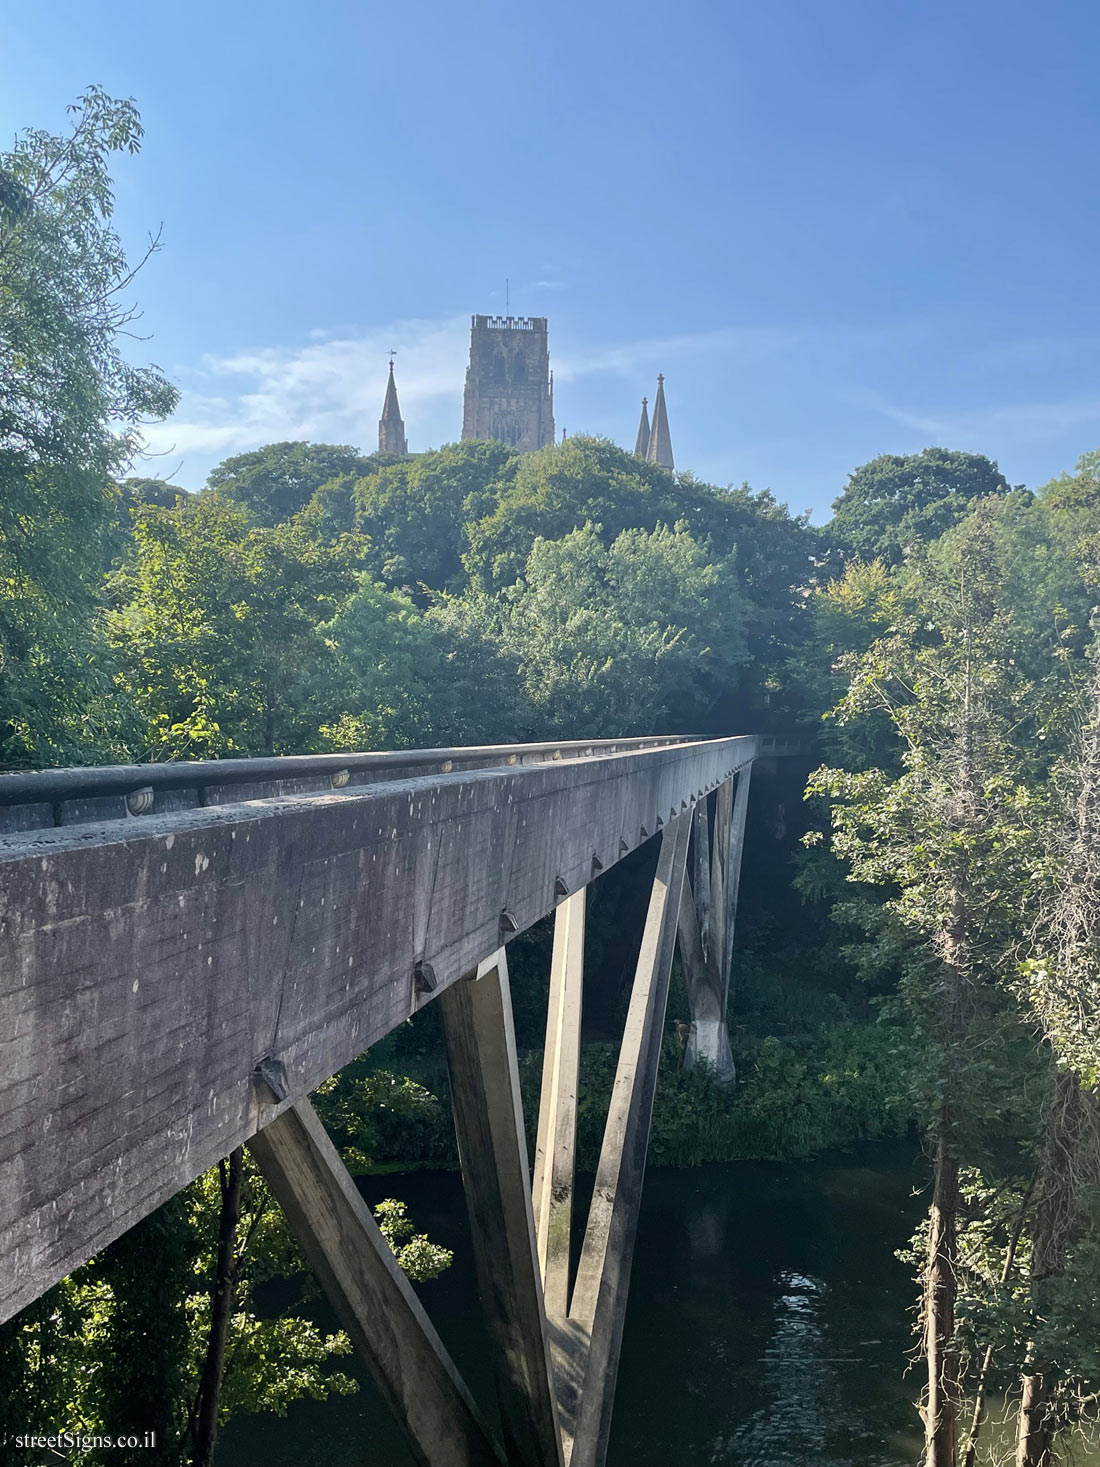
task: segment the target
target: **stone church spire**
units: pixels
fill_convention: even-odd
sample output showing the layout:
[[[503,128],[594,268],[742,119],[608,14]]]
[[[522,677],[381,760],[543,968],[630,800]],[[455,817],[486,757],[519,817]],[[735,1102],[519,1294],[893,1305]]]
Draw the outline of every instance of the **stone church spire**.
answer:
[[[656,463],[670,470],[674,469],[674,461],[663,386],[664,378],[659,374],[657,380],[658,385],[655,399],[652,422],[646,453],[647,461]]]
[[[378,428],[378,451],[403,457],[408,456],[408,450],[404,425],[400,412],[394,375],[394,364],[391,356],[389,367],[389,376],[382,413]]]
[[[647,455],[650,438],[650,426],[647,403],[647,398],[643,397],[641,414],[634,452],[635,456],[645,459]]]

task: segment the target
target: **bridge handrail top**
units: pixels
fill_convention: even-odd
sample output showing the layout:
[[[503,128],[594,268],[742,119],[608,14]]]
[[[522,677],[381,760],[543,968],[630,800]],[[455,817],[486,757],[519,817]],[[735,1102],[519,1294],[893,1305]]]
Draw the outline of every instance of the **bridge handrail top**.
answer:
[[[220,786],[334,775],[338,771],[433,770],[448,762],[512,760],[519,756],[570,757],[663,748],[724,740],[696,734],[677,734],[603,739],[564,740],[426,749],[234,758],[218,760],[183,760],[141,764],[90,766],[29,771],[0,772],[0,807],[35,803],[126,794],[138,788],[184,789],[203,785]]]

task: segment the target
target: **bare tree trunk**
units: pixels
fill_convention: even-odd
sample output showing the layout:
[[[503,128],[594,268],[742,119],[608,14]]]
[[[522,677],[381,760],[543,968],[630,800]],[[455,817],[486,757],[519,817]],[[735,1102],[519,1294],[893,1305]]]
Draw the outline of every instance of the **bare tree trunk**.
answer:
[[[237,1235],[240,1221],[243,1166],[243,1148],[236,1148],[226,1161],[219,1164],[222,1197],[214,1288],[212,1293],[210,1330],[206,1356],[195,1405],[195,1431],[192,1467],[211,1467],[218,1429],[219,1403],[224,1369],[229,1323],[232,1313],[237,1261],[236,1257]]]
[[[986,1383],[994,1355],[994,1347],[991,1343],[985,1350],[979,1374],[972,1416],[961,1467],[975,1467],[978,1436],[984,1420],[986,1392]],[[1020,1208],[1008,1242],[1005,1259],[1000,1276],[1000,1282],[1003,1287],[1010,1279],[1036,1180],[1034,1174],[1022,1198]]]
[[[958,1162],[951,1145],[952,1118],[946,1110],[939,1122],[934,1168],[934,1186],[929,1226],[923,1302],[924,1348],[928,1373],[928,1391],[924,1410],[925,1440],[924,1467],[956,1467],[959,1390],[959,1362],[954,1342],[957,1281],[957,1221],[959,1198]]]
[[[1086,708],[1070,763],[1069,798],[1065,806],[1060,878],[1052,901],[1047,903],[1032,934],[1035,947],[1046,960],[1048,972],[1037,994],[1037,1009],[1062,1059],[1045,1112],[1032,1252],[1032,1305],[1037,1306],[1036,1289],[1045,1279],[1062,1276],[1079,1221],[1077,1200],[1082,1188],[1096,1183],[1098,1160],[1097,1094],[1083,1091],[1079,1069],[1092,1067],[1097,985],[1095,937],[1100,916],[1100,661],[1097,657],[1091,677]],[[1053,1467],[1059,1417],[1056,1387],[1045,1377],[1039,1349],[1031,1342],[1022,1380],[1016,1439],[1016,1467]]]
[[[944,1053],[946,1098],[936,1119],[933,1195],[930,1213],[922,1305],[924,1351],[927,1368],[927,1390],[923,1415],[925,1428],[924,1467],[956,1467],[958,1456],[958,1422],[961,1398],[960,1363],[955,1338],[955,1315],[958,1284],[959,1161],[956,1146],[955,1102],[958,1092],[958,1071],[964,1040],[968,980],[971,968],[967,904],[968,880],[965,868],[956,873],[948,921],[938,944],[943,961],[940,1039]],[[975,823],[977,807],[970,750],[969,696],[962,732],[965,754],[962,763],[963,774],[955,823],[961,826]]]
[[[1033,1290],[1045,1280],[1063,1275],[1075,1226],[1077,1181],[1076,1164],[1089,1104],[1075,1072],[1067,1067],[1057,1072],[1045,1119],[1045,1134],[1040,1168],[1032,1249],[1031,1281]],[[1021,1399],[1017,1422],[1016,1467],[1055,1467],[1054,1440],[1058,1423],[1052,1391],[1033,1343],[1029,1348],[1028,1363],[1021,1381]]]
[[[923,1347],[928,1374],[924,1410],[924,1467],[957,1467],[960,1399],[960,1364],[955,1337],[955,1315],[958,1285],[959,1164],[956,1143],[955,1107],[958,1099],[960,1062],[964,1043],[967,991],[972,975],[968,898],[970,889],[970,875],[964,847],[954,872],[947,920],[935,943],[943,963],[939,1036],[944,1062],[943,1080],[946,1096],[936,1119],[933,1194],[929,1220],[922,1303]],[[963,702],[953,744],[960,776],[944,815],[949,828],[958,831],[973,831],[982,818],[982,804],[974,760],[974,713],[972,693],[972,628],[967,628]]]
[[[1055,1423],[1049,1410],[1050,1394],[1043,1373],[1033,1370],[1023,1377],[1020,1406],[1017,1422],[1016,1467],[1054,1467],[1057,1460],[1054,1450]]]

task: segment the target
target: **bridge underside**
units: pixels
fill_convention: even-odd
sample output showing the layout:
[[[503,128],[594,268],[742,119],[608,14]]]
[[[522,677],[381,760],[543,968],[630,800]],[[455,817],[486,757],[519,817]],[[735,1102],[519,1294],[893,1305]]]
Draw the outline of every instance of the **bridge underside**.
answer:
[[[694,1019],[688,1052],[731,1074],[724,1013],[750,771],[763,741],[749,737],[707,741],[646,740],[65,772],[0,779],[0,1072],[0,1244],[3,1248],[0,1319],[9,1317],[236,1147],[248,1142],[299,1241],[422,1463],[600,1466],[606,1447],[671,967],[678,943]],[[441,1000],[459,1147],[498,1391],[502,1440],[492,1437],[308,1102],[310,1091],[429,1001]],[[648,839],[661,842],[590,1212],[575,1280],[569,1262],[587,884]],[[524,1138],[505,954],[507,939],[557,909],[533,1187]]]

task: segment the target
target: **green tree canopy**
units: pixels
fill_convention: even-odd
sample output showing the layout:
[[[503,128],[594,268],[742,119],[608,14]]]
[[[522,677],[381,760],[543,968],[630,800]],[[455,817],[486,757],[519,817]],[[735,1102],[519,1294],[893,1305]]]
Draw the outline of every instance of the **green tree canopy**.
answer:
[[[748,657],[743,632],[744,602],[733,554],[715,559],[682,526],[623,530],[608,547],[599,525],[586,525],[555,540],[537,539],[527,559],[524,578],[492,597],[475,587],[467,597],[444,604],[436,616],[461,625],[465,637],[476,634],[509,667],[532,737],[646,734],[660,727],[682,728],[699,719]]]
[[[298,441],[272,443],[228,458],[210,472],[206,486],[246,510],[257,525],[271,526],[285,522],[302,510],[320,486],[343,475],[353,474],[358,477],[368,471],[370,462],[351,447]]]
[[[697,541],[708,539],[723,553],[737,545],[744,581],[763,595],[776,588],[781,599],[790,586],[806,583],[816,540],[802,519],[794,517],[766,491],[755,493],[746,485],[722,489],[683,473],[676,475],[643,461],[604,439],[579,436],[517,458],[512,475],[501,475],[499,487],[486,496],[486,507],[469,525],[466,563],[471,576],[488,589],[511,583],[520,573],[536,538],[556,539],[588,523],[599,525],[608,545],[625,529],[653,530],[657,525],[683,523]]]
[[[168,508],[174,508],[187,491],[160,479],[147,477],[131,476],[122,481],[119,487],[121,499],[127,508],[136,509],[149,505],[157,505]]]
[[[318,746],[318,712],[337,702],[335,655],[315,628],[341,608],[356,586],[360,555],[354,540],[321,545],[298,526],[256,527],[241,508],[215,496],[201,495],[183,500],[175,510],[152,506],[136,515],[134,556],[113,582],[118,607],[108,619],[124,682],[145,719],[148,748],[159,757],[305,752]]]
[[[832,543],[846,555],[866,560],[881,559],[888,564],[900,563],[908,546],[933,541],[964,517],[978,498],[1009,492],[1010,486],[995,463],[982,455],[933,447],[911,455],[882,454],[854,471],[833,508],[835,514],[827,529]]]
[[[898,992],[918,1040],[917,1097],[935,1146],[933,1204],[911,1256],[921,1269],[921,1323],[929,1380],[923,1411],[928,1464],[954,1467],[965,1391],[977,1397],[966,1417],[979,1422],[986,1391],[1021,1381],[1017,1459],[1023,1467],[1049,1463],[1053,1433],[1079,1421],[1078,1403],[1094,1397],[1098,1382],[1094,1319],[1074,1305],[1074,1295],[1094,1293],[1100,1220],[1095,1201],[1097,1147],[1095,1045],[1086,1032],[1095,1013],[1097,682],[1089,656],[1088,593],[1047,504],[1013,495],[983,498],[966,518],[889,575],[880,564],[854,567],[825,594],[822,627],[852,649],[840,659],[850,681],[836,714],[846,726],[872,724],[871,737],[843,748],[848,768],[817,771],[809,788],[832,797],[833,851],[847,863],[850,878],[881,898],[836,903],[835,916],[866,926],[873,970],[892,954],[900,974]]]
[[[349,750],[427,746],[444,737],[437,707],[446,670],[430,626],[412,601],[400,592],[390,591],[364,574],[356,590],[333,619],[319,626],[318,634],[336,658],[338,714],[320,730],[332,747]]]
[[[1085,579],[1094,590],[1100,583],[1100,448],[1081,455],[1072,474],[1063,474],[1040,489],[1039,496],[1042,503],[1049,510],[1061,544],[1080,566]]]
[[[1072,474],[1062,474],[1049,482],[1038,492],[1053,509],[1064,511],[1086,510],[1100,516],[1100,449],[1094,449],[1080,456],[1076,463]]]
[[[132,546],[135,513],[148,506],[155,505],[173,509],[188,492],[159,479],[132,476],[113,486],[113,502],[115,514],[115,525],[109,548],[109,565],[116,565],[128,554]]]
[[[587,524],[599,525],[605,542],[609,544],[626,528],[653,529],[658,523],[695,522],[691,511],[694,494],[679,496],[675,479],[665,470],[640,460],[604,439],[579,436],[519,457],[511,480],[470,526],[467,565],[472,577],[489,590],[510,584],[520,575],[536,539],[556,540]]]
[[[415,591],[424,586],[435,590],[458,589],[462,578],[467,523],[482,514],[511,481],[519,456],[506,445],[493,441],[473,441],[451,445],[398,462],[358,481],[355,487],[356,526],[370,538],[367,562],[373,574],[386,585]]]
[[[177,394],[157,369],[134,367],[119,352],[119,336],[134,313],[121,298],[135,274],[111,225],[113,198],[108,166],[112,153],[138,151],[143,133],[135,107],[93,88],[72,108],[73,126],[65,137],[34,129],[19,135],[12,151],[0,155],[0,762],[92,761],[120,748],[121,729],[94,624],[95,597],[114,525],[114,492],[110,482],[140,447],[139,423],[171,413]]]
[[[504,480],[491,508],[468,524],[465,562],[471,579],[486,590],[499,589],[520,577],[536,539],[556,540],[587,524],[598,525],[604,544],[610,546],[625,529],[652,531],[659,526],[682,525],[698,545],[708,544],[715,559],[736,553],[737,574],[745,594],[742,630],[761,681],[775,669],[777,647],[795,637],[802,610],[802,590],[813,580],[818,538],[802,517],[795,517],[767,491],[754,492],[746,485],[722,489],[685,474],[673,475],[602,439],[580,437],[519,457],[510,480]],[[760,686],[756,698],[772,697]]]

